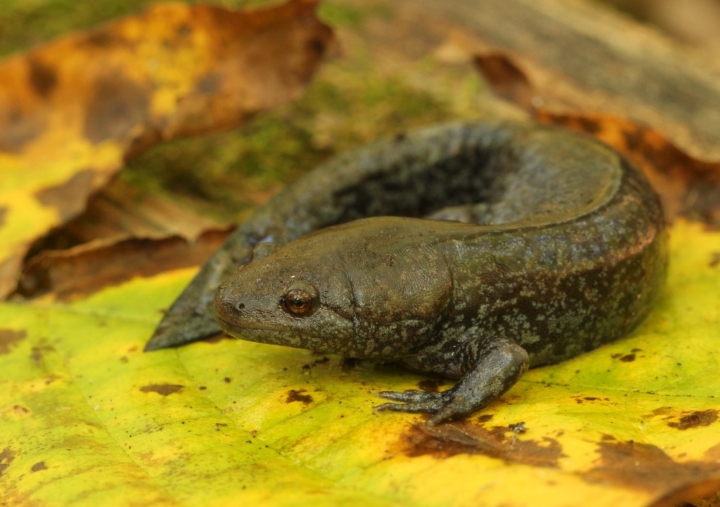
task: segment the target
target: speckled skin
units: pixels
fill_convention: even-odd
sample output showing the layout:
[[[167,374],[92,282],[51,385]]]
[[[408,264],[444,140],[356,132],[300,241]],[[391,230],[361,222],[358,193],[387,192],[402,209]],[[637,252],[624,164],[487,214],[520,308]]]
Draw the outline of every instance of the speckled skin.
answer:
[[[296,183],[271,204],[266,239],[252,247],[253,261],[230,274],[214,296],[218,323],[228,333],[246,339],[356,357],[395,360],[414,370],[461,380],[443,394],[415,391],[382,394],[393,401],[378,409],[432,413],[431,424],[471,414],[509,389],[529,367],[565,360],[624,335],[645,318],[664,283],[667,259],[664,221],[658,199],[643,176],[614,151],[586,137],[555,128],[515,123],[478,123],[429,129],[373,146],[324,166]],[[286,309],[285,298],[289,290],[298,287],[313,297],[310,312],[299,317]],[[433,217],[480,224],[398,217],[368,218],[320,230],[277,248],[291,239],[323,226],[378,215],[422,216],[434,212]],[[284,203],[294,207],[278,224],[277,213]],[[300,203],[302,192],[328,195]]]

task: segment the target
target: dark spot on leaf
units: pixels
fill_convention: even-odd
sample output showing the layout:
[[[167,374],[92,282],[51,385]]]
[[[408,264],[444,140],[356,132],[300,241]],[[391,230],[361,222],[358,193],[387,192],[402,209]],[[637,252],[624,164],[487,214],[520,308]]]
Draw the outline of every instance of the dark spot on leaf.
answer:
[[[43,354],[46,352],[53,351],[55,348],[48,346],[32,346],[30,357],[34,364],[38,365],[42,363],[43,358]]]
[[[8,107],[0,109],[0,151],[8,153],[20,153],[26,144],[33,140],[45,130],[47,120],[45,115],[38,112],[27,112],[19,109],[11,104]]]
[[[30,56],[26,61],[27,61],[29,68],[29,75],[28,77],[30,85],[40,97],[46,97],[54,90],[57,85],[57,77],[56,72],[52,66],[50,66],[38,59]]]
[[[20,330],[0,329],[0,354],[6,354],[22,340],[26,337],[26,333],[24,330]]]
[[[119,358],[120,362],[125,364],[128,363],[129,360],[127,356],[123,356]]]
[[[436,458],[445,458],[460,454],[478,454],[510,462],[524,464],[532,466],[556,468],[558,459],[564,456],[559,441],[545,436],[540,441],[519,439],[512,428],[498,426],[488,430],[481,426],[475,426],[466,421],[432,426],[415,424],[403,435],[400,444],[403,452],[410,457],[430,455]]]
[[[361,363],[361,360],[356,358],[342,358],[341,363],[341,371],[346,372],[350,371],[356,367]]]
[[[8,208],[3,206],[0,206],[0,227],[4,226],[6,216],[8,212]]]
[[[713,409],[710,409],[702,411],[684,412],[683,414],[677,422],[669,422],[668,426],[681,430],[685,430],[698,427],[708,426],[716,421],[718,417],[718,411]]]
[[[601,437],[601,441],[616,441],[616,439],[614,436],[607,434],[603,434]]]
[[[713,252],[711,255],[711,259],[709,263],[709,267],[712,268],[717,267],[720,263],[720,252]]]
[[[98,29],[87,34],[81,44],[98,47],[98,48],[105,49],[123,40],[110,33],[106,30]]]
[[[36,472],[40,471],[47,470],[47,467],[44,461],[39,462],[32,465],[31,470],[32,472]]]
[[[16,416],[21,417],[23,417],[30,413],[29,409],[23,406],[19,405],[14,405],[13,408],[13,412]]]
[[[181,37],[186,37],[192,34],[193,30],[192,26],[189,25],[185,23],[184,23],[180,25],[179,25],[176,30],[177,35]]]
[[[720,467],[717,462],[688,461],[681,463],[676,462],[656,446],[632,441],[622,442],[602,439],[596,451],[600,456],[597,465],[583,475],[585,480],[651,492],[666,491],[673,491],[688,484],[694,484],[717,477]]]
[[[422,390],[426,392],[438,392],[439,388],[444,383],[439,379],[425,379],[417,383],[418,387]]]
[[[652,417],[665,415],[672,414],[673,412],[673,408],[668,406],[664,406],[653,410],[652,413],[647,416],[642,416],[645,417]]]
[[[232,380],[228,377],[225,377],[224,380],[225,383],[230,383],[231,381]]]
[[[222,81],[220,76],[216,73],[209,73],[200,78],[195,87],[195,92],[201,94],[208,95],[212,95],[216,93],[219,89]]]
[[[184,386],[175,384],[153,384],[141,387],[140,390],[145,393],[155,392],[163,396],[167,396],[176,393],[181,392],[184,388]]]
[[[89,194],[94,190],[93,185],[97,173],[91,170],[87,169],[76,173],[67,181],[58,185],[39,190],[34,194],[38,200],[43,206],[56,208],[62,220],[65,221],[75,216],[84,210]]]
[[[631,362],[635,360],[636,356],[634,353],[627,354],[623,354],[617,353],[611,355],[611,358],[616,359],[618,359],[623,362]]]
[[[286,399],[286,403],[300,402],[306,405],[310,404],[313,400],[312,396],[305,394],[306,390],[302,389],[298,390],[290,389]]]
[[[316,359],[311,363],[302,365],[302,369],[304,370],[308,370],[320,364],[324,364],[329,362],[330,360],[329,358],[324,356],[324,357]]]
[[[2,451],[0,453],[0,477],[2,477],[3,473],[8,468],[15,458],[16,455],[17,454],[7,447]]]
[[[484,414],[482,415],[481,415],[477,418],[478,422],[483,423],[485,423],[489,421],[493,418],[493,414]]]
[[[126,140],[138,125],[145,123],[148,117],[149,97],[149,90],[113,69],[107,69],[107,75],[100,77],[96,82],[88,103],[83,131],[86,138],[95,144],[111,139]]]
[[[319,37],[315,37],[308,40],[307,44],[307,48],[313,53],[314,53],[316,57],[321,58],[324,54],[326,50],[326,45],[324,39]]]

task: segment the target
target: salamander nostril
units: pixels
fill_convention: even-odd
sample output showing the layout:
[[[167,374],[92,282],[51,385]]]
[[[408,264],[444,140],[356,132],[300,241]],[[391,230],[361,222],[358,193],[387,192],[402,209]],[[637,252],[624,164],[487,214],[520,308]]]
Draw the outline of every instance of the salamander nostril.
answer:
[[[240,303],[237,305],[237,309],[239,310],[243,310],[245,307],[244,303]]]

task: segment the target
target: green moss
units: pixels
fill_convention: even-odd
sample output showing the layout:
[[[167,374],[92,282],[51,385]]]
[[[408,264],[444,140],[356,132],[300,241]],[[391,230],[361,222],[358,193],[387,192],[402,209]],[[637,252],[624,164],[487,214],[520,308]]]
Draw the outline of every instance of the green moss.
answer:
[[[7,55],[44,42],[69,32],[88,29],[122,16],[132,14],[153,3],[151,0],[133,0],[90,2],[80,2],[72,0],[4,0],[0,5],[0,56]]]
[[[453,115],[442,102],[426,92],[413,89],[394,77],[368,79],[350,86],[337,73],[317,81],[297,103],[261,115],[245,127],[234,131],[175,141],[158,145],[131,163],[123,173],[123,177],[134,184],[155,191],[164,189],[180,196],[199,211],[223,220],[235,221],[282,186],[333,155],[385,135],[392,135],[411,127],[449,118]]]
[[[387,4],[377,4],[370,2],[365,5],[361,8],[335,2],[325,1],[320,4],[318,11],[319,17],[324,21],[335,27],[340,27],[356,29],[369,17],[379,17],[386,18],[392,15],[392,11]]]

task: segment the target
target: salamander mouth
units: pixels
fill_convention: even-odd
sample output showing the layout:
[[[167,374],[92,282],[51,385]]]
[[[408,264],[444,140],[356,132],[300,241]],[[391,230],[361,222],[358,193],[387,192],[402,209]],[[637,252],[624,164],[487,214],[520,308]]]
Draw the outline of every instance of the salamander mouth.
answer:
[[[240,337],[244,338],[249,337],[259,337],[263,335],[268,335],[276,332],[276,329],[269,327],[256,326],[252,327],[239,326],[234,323],[227,320],[216,314],[215,319],[218,324],[224,332],[236,337]]]
[[[277,345],[296,348],[307,348],[299,337],[292,338],[287,336],[276,328],[259,326],[249,327],[239,326],[216,315],[216,320],[220,327],[228,334],[234,337],[242,340],[271,345]]]

